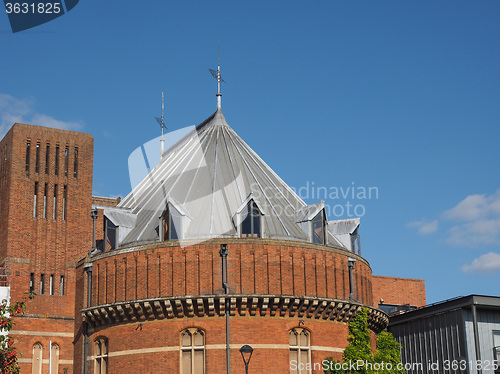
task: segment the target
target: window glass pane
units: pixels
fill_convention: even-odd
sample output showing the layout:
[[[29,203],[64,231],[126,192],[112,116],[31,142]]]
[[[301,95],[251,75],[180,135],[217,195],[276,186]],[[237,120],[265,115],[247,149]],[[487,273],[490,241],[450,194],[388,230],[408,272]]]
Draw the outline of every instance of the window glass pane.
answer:
[[[194,339],[194,346],[203,346],[204,342],[203,336],[201,332],[196,332],[193,337]]]
[[[298,358],[298,351],[296,350],[290,349],[289,357],[289,361],[295,361],[296,364],[298,364],[299,363]],[[292,374],[296,374],[299,372],[295,369],[296,370],[292,370],[292,366],[291,365],[290,372]],[[297,365],[295,365],[296,368]]]
[[[202,350],[198,350],[194,351],[194,369],[193,373],[200,374],[204,374],[204,351]]]
[[[112,250],[116,248],[116,226],[108,219],[106,219],[106,234],[107,246],[107,250]]]
[[[100,356],[102,354],[101,349],[101,345],[99,341],[98,340],[95,344],[95,352],[96,356]]]
[[[170,218],[170,239],[174,240],[179,239],[179,234],[181,231],[181,220],[180,216],[176,216],[172,214]]]
[[[300,345],[303,349],[303,347],[308,347],[308,336],[306,331],[304,329],[299,336],[300,340]]]
[[[290,331],[289,336],[289,345],[292,346],[297,346],[298,344],[297,335],[292,331]]]
[[[300,363],[305,365],[301,366],[303,369],[304,370],[299,370],[299,373],[302,374],[307,374],[308,372],[308,370],[306,370],[306,365],[308,362],[308,351],[306,350],[300,350],[300,354],[299,352],[300,358]]]
[[[107,341],[104,341],[101,343],[102,347],[102,353],[103,355],[107,355],[108,351]]]
[[[500,346],[500,331],[495,331],[494,333],[493,331],[494,337],[494,343],[495,347]]]
[[[182,367],[182,374],[193,374],[192,371],[192,358],[191,356],[192,352],[190,351],[182,351],[181,356],[182,354],[182,363],[181,361]]]
[[[260,226],[260,212],[254,202],[252,212],[253,227],[252,231],[253,237],[260,237],[260,231],[261,233]]]
[[[242,221],[241,228],[242,237],[250,237],[252,233],[252,227],[251,216],[249,211],[249,207],[248,206],[241,212],[242,217]]]
[[[321,212],[317,214],[315,218],[313,218],[312,223],[313,239],[313,243],[322,244],[324,244],[324,228],[323,211],[321,211]]]
[[[191,337],[190,333],[186,331],[186,332],[183,333],[182,338],[182,346],[185,347],[190,347],[191,345]]]

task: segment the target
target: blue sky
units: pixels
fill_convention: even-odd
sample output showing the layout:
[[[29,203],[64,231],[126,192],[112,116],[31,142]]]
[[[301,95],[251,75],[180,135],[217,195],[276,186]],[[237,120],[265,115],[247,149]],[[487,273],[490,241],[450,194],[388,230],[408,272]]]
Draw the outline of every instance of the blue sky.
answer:
[[[369,198],[326,198],[326,205],[338,212],[348,204],[360,205],[362,250],[376,274],[426,279],[428,303],[471,293],[499,295],[500,271],[500,104],[500,4],[497,0],[471,1],[292,1],[208,2],[113,1],[81,1],[69,14],[30,30],[12,34],[5,12],[0,14],[0,131],[2,135],[16,121],[59,127],[91,133],[95,138],[94,194],[123,197],[130,191],[127,158],[134,149],[160,134],[154,118],[160,114],[161,91],[166,91],[166,121],[170,131],[198,124],[215,110],[216,83],[207,71],[217,65],[217,40],[221,43],[222,76],[228,83],[223,85],[223,111],[230,125],[288,184],[296,188],[307,186],[325,187],[329,191],[375,187],[379,195]]]

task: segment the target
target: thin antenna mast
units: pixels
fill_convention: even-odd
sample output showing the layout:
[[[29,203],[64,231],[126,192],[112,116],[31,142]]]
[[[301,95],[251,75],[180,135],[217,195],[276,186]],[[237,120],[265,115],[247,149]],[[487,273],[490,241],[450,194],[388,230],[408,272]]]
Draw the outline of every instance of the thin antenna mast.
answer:
[[[221,108],[221,95],[222,97],[221,90],[221,82],[226,82],[222,79],[221,75],[220,62],[220,43],[218,43],[218,66],[217,70],[209,69],[213,77],[217,80],[218,84],[217,101],[217,109],[220,110]]]
[[[155,117],[156,121],[157,121],[161,128],[161,137],[160,141],[161,145],[161,155],[163,154],[164,150],[164,130],[167,129],[167,128],[164,122],[164,94],[162,91],[162,109],[161,118]]]

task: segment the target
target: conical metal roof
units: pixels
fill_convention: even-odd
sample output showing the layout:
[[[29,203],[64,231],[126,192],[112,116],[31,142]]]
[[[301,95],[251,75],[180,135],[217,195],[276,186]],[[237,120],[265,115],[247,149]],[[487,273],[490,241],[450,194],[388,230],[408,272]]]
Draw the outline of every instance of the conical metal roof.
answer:
[[[162,154],[159,164],[132,191],[118,206],[136,217],[135,225],[121,242],[121,246],[159,240],[159,218],[168,206],[174,207],[183,218],[181,239],[195,239],[202,240],[217,237],[238,237],[236,217],[246,203],[253,200],[262,214],[262,237],[290,240],[310,241],[310,238],[297,223],[296,213],[304,210],[307,205],[235,132],[227,123],[220,107],[216,112]],[[337,247],[343,246],[329,233],[328,243]]]

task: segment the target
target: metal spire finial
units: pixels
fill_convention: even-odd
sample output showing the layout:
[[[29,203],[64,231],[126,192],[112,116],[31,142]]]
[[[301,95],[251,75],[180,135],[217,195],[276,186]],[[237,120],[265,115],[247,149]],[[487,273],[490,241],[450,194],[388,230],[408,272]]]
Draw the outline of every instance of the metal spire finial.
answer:
[[[162,132],[160,143],[161,143],[161,155],[163,154],[164,150],[164,130],[167,129],[167,128],[164,122],[164,94],[162,91],[162,109],[161,118],[155,117],[156,121],[157,121],[161,128],[161,132]]]
[[[217,109],[221,109],[221,95],[222,97],[221,90],[221,82],[226,82],[222,79],[221,75],[220,64],[220,45],[218,42],[218,66],[217,70],[209,69],[213,77],[217,80],[218,84],[217,101]]]

